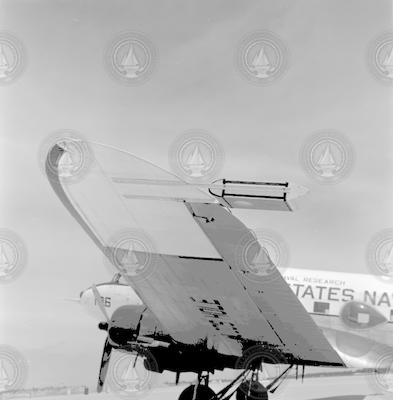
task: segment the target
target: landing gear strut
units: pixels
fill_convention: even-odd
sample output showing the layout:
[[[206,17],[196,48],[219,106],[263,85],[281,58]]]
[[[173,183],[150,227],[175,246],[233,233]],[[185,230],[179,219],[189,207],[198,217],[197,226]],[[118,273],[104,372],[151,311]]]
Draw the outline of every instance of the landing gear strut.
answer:
[[[242,382],[236,391],[236,400],[268,400],[268,391],[259,380],[259,372],[260,371],[256,370],[252,372],[251,379],[245,380]]]
[[[293,367],[291,363],[284,371],[265,387],[259,380],[259,368],[251,370],[246,368],[238,377],[216,394],[214,392],[208,385],[209,383],[209,374],[198,374],[197,384],[188,386],[180,395],[179,400],[229,400],[236,391],[236,400],[268,400],[268,393],[274,393],[284,380],[286,376]]]
[[[216,396],[215,392],[208,386],[209,382],[209,375],[208,373],[204,375],[200,372],[198,375],[197,383],[186,388],[179,396],[179,400],[215,400]]]
[[[220,391],[214,398],[214,400],[229,400],[236,391],[236,400],[268,400],[268,393],[274,393],[283,381],[290,370],[292,369],[293,365],[291,364],[284,371],[265,387],[259,381],[259,369],[249,370],[245,370],[232,382]],[[251,377],[249,378],[250,373]]]

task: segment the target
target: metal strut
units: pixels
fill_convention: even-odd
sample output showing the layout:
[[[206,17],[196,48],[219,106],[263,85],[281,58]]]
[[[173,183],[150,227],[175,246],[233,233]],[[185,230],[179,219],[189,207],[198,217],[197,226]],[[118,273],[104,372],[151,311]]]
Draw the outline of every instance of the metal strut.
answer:
[[[210,400],[229,400],[235,392],[237,388],[232,392],[228,396],[227,394],[237,383],[251,373],[254,371],[248,370],[244,370],[235,380],[230,383],[219,392]],[[265,389],[271,393],[274,393],[284,380],[289,371],[293,368],[294,364],[290,364],[278,377],[276,377]]]
[[[284,381],[285,377],[292,368],[294,364],[290,364],[287,369],[286,369],[277,377],[268,385],[267,384],[266,390],[270,392],[270,393],[274,393],[281,384]],[[276,385],[273,389],[272,387],[278,382],[277,387]]]
[[[243,370],[242,373],[237,376],[235,380],[231,382],[225,387],[222,390],[218,392],[212,400],[229,400],[236,390],[237,388],[227,396],[226,395],[240,380],[251,372],[250,370]]]
[[[194,386],[192,400],[196,400],[199,386],[203,384],[204,385],[208,387],[209,383],[209,372],[206,372],[206,374],[203,374],[203,372],[198,372],[197,375],[197,380],[195,385]],[[214,396],[208,399],[209,400],[214,400],[217,398]],[[176,377],[177,381],[179,380]]]

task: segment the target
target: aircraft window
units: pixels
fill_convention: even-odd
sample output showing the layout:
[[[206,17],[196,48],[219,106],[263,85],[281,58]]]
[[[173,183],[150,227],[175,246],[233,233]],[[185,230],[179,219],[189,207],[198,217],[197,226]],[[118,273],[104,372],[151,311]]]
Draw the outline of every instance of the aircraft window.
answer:
[[[391,310],[390,313],[390,321],[393,321],[393,310]]]
[[[370,322],[370,315],[366,313],[362,313],[360,311],[357,316],[358,323],[363,324],[369,324]]]
[[[340,315],[342,320],[344,324],[351,328],[358,329],[364,329],[372,327],[387,322],[386,318],[378,311],[370,305],[354,301],[352,301],[345,304],[341,311]]]
[[[329,308],[330,304],[325,302],[321,302],[315,301],[314,304],[314,310],[312,310],[316,313],[319,313],[324,314],[329,312]]]

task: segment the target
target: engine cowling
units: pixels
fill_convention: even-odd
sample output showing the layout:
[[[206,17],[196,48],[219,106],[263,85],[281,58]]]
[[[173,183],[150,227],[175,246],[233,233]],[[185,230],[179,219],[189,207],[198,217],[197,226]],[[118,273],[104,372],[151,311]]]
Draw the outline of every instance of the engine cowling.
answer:
[[[165,335],[158,321],[144,305],[126,305],[120,307],[114,311],[109,321],[105,322],[100,322],[98,326],[100,329],[108,332],[108,337],[113,347],[123,347],[131,344],[139,338],[141,340],[144,338],[151,338],[151,341],[162,339]]]
[[[144,306],[126,305],[120,307],[114,311],[110,320],[108,324],[108,335],[109,339],[113,345],[121,346],[125,346],[129,342],[136,338],[139,330],[138,326],[143,312],[145,308]]]

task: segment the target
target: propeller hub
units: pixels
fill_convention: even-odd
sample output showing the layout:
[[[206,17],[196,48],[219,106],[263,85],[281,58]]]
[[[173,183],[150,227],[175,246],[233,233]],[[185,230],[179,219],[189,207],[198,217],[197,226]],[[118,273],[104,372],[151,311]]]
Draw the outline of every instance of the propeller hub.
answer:
[[[134,331],[132,331],[132,330],[114,326],[111,326],[108,330],[108,339],[113,343],[117,345],[126,345],[134,336]]]
[[[98,324],[98,328],[101,330],[108,331],[108,326],[109,326],[108,322],[101,322]]]

